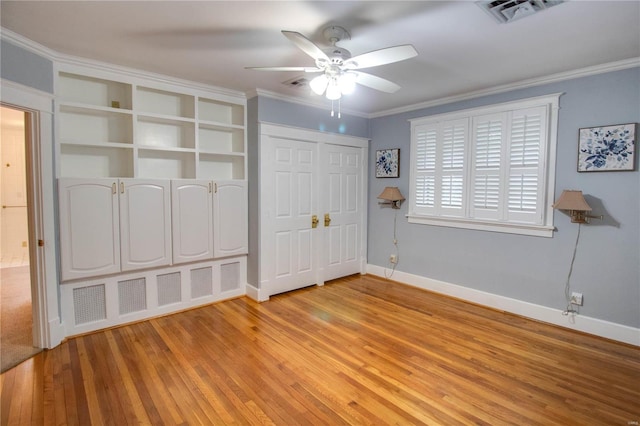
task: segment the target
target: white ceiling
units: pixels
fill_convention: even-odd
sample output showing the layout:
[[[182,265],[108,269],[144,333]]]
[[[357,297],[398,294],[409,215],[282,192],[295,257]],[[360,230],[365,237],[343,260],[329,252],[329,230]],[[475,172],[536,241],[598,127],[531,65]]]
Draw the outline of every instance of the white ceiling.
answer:
[[[412,43],[420,54],[416,58],[366,70],[403,86],[396,94],[381,93],[360,85],[354,94],[342,98],[343,109],[370,115],[394,109],[583,68],[640,57],[640,1],[569,1],[529,17],[506,24],[499,24],[472,1],[376,1],[372,2],[326,1],[4,1],[0,2],[2,26],[59,53],[125,66],[249,93],[259,89],[326,105],[330,101],[311,94],[309,89],[294,89],[281,83],[304,75],[294,72],[262,72],[243,69],[248,66],[314,66],[313,61],[280,33],[282,29],[300,32],[315,42],[323,44],[322,29],[331,24],[346,27],[352,38],[339,44],[355,55],[390,46]]]

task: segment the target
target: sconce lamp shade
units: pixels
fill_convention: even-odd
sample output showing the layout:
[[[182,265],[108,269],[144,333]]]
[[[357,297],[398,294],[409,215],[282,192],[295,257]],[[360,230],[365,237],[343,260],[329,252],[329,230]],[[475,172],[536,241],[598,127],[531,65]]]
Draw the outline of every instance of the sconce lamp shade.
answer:
[[[393,208],[400,208],[399,203],[405,200],[404,196],[401,193],[397,187],[385,187],[383,191],[377,198],[390,202]]]
[[[572,223],[588,223],[586,213],[592,210],[584,198],[582,192],[578,190],[564,190],[559,199],[551,206],[555,209],[569,211]]]

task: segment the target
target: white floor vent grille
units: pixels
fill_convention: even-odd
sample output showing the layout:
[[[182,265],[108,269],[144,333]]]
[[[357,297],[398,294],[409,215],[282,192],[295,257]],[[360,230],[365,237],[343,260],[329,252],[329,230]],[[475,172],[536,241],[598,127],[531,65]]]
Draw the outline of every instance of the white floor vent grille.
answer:
[[[238,289],[240,284],[240,263],[238,262],[221,265],[221,292]]]
[[[119,310],[120,315],[141,311],[146,309],[147,305],[146,300],[146,279],[143,278],[121,281],[118,282]]]
[[[75,325],[83,324],[106,319],[106,305],[105,288],[104,284],[73,289],[73,297],[75,321]]]
[[[175,303],[181,302],[181,279],[180,272],[165,274],[157,276],[158,296],[158,306],[162,306]]]
[[[191,270],[191,295],[192,299],[193,299],[205,296],[209,296],[213,294],[213,284],[212,267],[206,267]]]

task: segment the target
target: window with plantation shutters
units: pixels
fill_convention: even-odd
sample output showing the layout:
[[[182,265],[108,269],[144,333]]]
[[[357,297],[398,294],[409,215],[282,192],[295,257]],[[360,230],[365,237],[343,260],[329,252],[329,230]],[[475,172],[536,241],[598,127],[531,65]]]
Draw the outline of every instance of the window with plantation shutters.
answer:
[[[553,162],[555,158],[558,94],[543,97],[411,120],[412,133],[411,150],[411,175],[408,218],[410,222],[436,225],[543,236],[551,236],[553,231],[551,203],[553,198],[554,178]]]

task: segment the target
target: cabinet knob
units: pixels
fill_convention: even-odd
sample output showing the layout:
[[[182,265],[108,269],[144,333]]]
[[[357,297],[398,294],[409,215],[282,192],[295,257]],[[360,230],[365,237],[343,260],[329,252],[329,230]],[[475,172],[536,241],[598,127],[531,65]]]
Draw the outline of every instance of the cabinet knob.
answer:
[[[38,247],[44,247],[44,241],[42,239],[38,239],[37,243]]]

